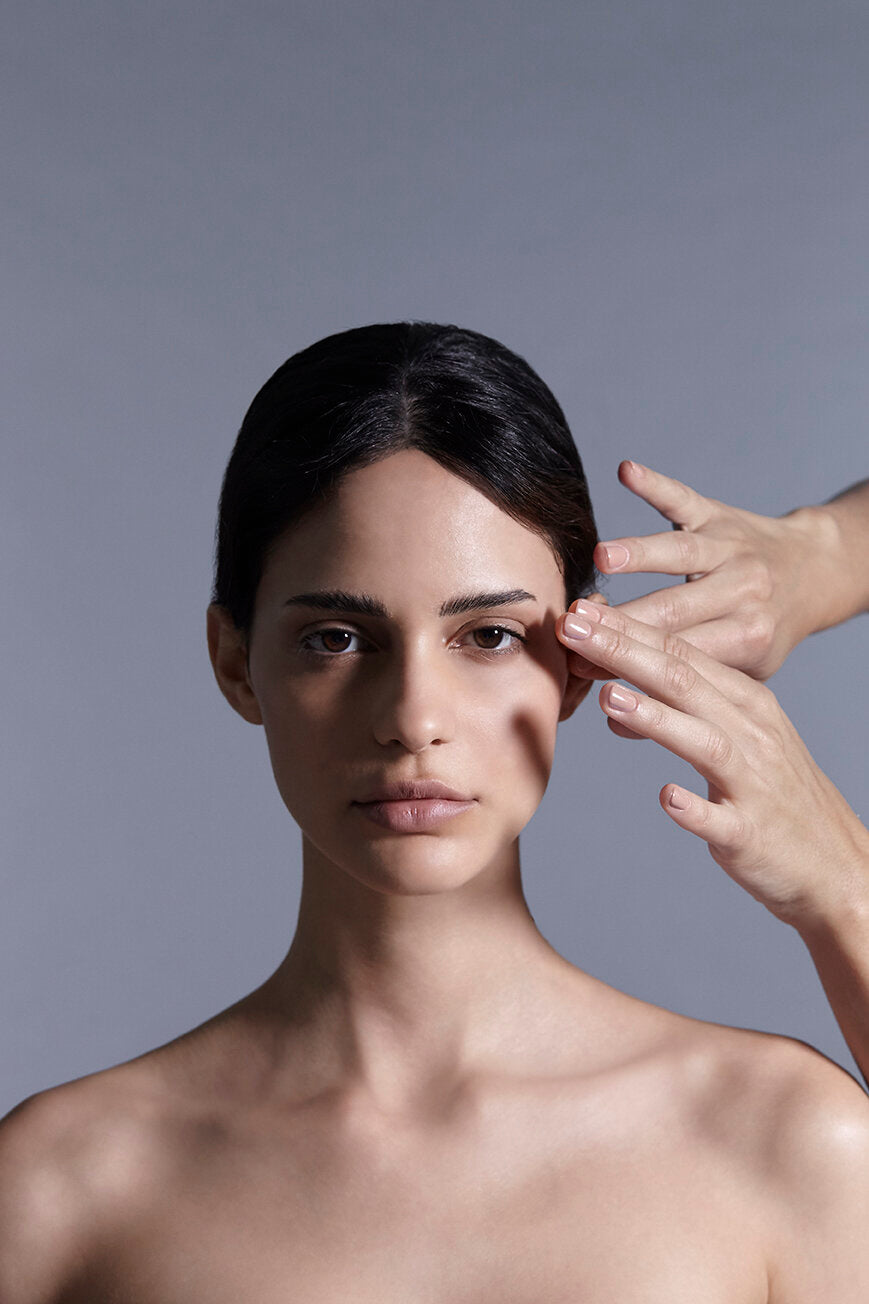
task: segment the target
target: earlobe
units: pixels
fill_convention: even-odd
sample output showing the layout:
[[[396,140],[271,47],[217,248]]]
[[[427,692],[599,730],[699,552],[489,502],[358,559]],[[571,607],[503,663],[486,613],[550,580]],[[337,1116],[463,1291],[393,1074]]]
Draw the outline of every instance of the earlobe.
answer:
[[[225,698],[237,713],[248,722],[261,725],[263,721],[259,705],[249,679],[247,664],[247,650],[244,638],[235,625],[228,611],[219,605],[211,602],[207,609],[207,638],[209,654],[216,680]]]

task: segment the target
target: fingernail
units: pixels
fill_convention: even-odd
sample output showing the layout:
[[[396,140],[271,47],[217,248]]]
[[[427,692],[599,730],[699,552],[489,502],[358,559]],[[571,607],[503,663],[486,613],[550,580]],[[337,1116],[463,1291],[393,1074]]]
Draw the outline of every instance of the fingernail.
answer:
[[[603,545],[603,550],[606,560],[607,567],[614,570],[618,569],[625,565],[630,557],[628,551],[623,545],[617,544]]]
[[[635,710],[639,703],[639,699],[634,693],[620,685],[612,684],[609,689],[608,700],[609,705],[617,710],[627,712]]]
[[[564,617],[563,628],[564,636],[569,640],[574,640],[578,641],[586,638],[592,634],[592,627],[587,621],[580,619],[574,615],[569,614]]]
[[[595,622],[600,622],[601,618],[601,608],[602,604],[592,602],[586,599],[577,599],[574,606],[575,611],[588,619]]]
[[[679,810],[683,810],[687,809],[690,803],[690,799],[687,794],[678,789],[674,789],[671,793],[668,804],[673,808]]]

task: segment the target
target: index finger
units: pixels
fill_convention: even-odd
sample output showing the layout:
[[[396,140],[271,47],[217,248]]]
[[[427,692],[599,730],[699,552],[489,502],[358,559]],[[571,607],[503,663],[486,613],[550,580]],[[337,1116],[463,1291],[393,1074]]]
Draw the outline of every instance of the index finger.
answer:
[[[714,511],[716,500],[707,498],[682,482],[636,462],[624,460],[619,464],[618,473],[620,482],[632,492],[646,501],[668,520],[689,530],[699,529],[708,522]]]
[[[729,549],[725,541],[686,531],[671,531],[638,537],[625,537],[598,543],[594,549],[593,559],[598,570],[608,574],[615,572],[621,573],[651,572],[674,575],[704,574],[714,569],[726,559]]]
[[[627,636],[627,643],[620,644],[624,650],[631,644],[636,652],[639,644],[661,655],[653,655],[646,668],[656,665],[660,671],[666,660],[687,662],[707,683],[732,705],[743,708],[757,695],[760,685],[741,671],[719,661],[676,634],[652,625],[647,625],[631,617],[621,608],[595,606],[591,608],[578,598],[568,610],[606,627],[614,634]],[[602,670],[619,677],[631,678],[628,662],[636,660],[633,654],[623,663],[612,657],[613,647],[606,651],[597,647],[595,638],[583,642],[575,651],[584,659],[599,666],[599,675],[586,677],[603,678]],[[655,692],[654,678],[646,682],[632,681],[645,691]]]

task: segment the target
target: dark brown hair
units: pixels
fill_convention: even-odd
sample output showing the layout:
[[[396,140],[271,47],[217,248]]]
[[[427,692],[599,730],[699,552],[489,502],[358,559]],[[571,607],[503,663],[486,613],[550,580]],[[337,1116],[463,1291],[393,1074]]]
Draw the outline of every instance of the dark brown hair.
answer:
[[[328,336],[291,356],[258,391],[245,416],[223,478],[215,541],[215,573],[212,601],[225,607],[246,639],[251,629],[256,593],[269,550],[288,526],[321,501],[344,474],[405,448],[417,448],[474,486],[509,515],[548,540],[564,576],[566,606],[594,588],[595,570],[592,557],[597,535],[584,469],[564,415],[552,392],[524,359],[486,335],[456,326],[413,321],[363,326]]]

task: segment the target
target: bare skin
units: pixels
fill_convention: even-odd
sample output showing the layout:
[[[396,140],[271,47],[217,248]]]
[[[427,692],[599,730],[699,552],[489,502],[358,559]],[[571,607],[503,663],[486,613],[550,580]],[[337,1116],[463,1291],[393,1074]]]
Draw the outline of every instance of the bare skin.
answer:
[[[836,1018],[865,1081],[869,1085],[869,832],[816,764],[772,695],[753,687],[745,678],[767,679],[801,639],[869,610],[869,480],[863,480],[822,505],[798,509],[780,518],[763,517],[706,497],[689,486],[638,463],[623,460],[619,480],[673,523],[679,531],[597,544],[595,562],[605,573],[653,571],[685,576],[691,583],[662,589],[612,608],[598,637],[572,643],[571,671],[582,678],[623,676],[650,694],[631,710],[617,709],[608,689],[599,696],[611,730],[626,739],[651,737],[695,764],[709,784],[710,801],[679,789],[679,808],[670,803],[675,784],[661,791],[661,804],[671,819],[708,842],[715,861],[777,916],[793,926],[808,949]],[[715,748],[730,764],[709,768]],[[594,618],[601,610],[598,604],[585,613]]]
[[[665,533],[600,542],[595,549],[595,564],[604,575],[650,572],[685,576],[691,584],[663,588],[619,605],[635,620],[678,634],[713,658],[764,681],[771,676],[801,640],[869,610],[869,479],[857,483],[823,504],[795,509],[781,517],[767,517],[725,504],[651,468],[625,459],[618,467],[619,482],[662,514],[673,526]]]
[[[568,963],[540,935],[523,895],[518,839],[546,789],[558,729],[589,691],[554,629],[565,599],[558,565],[544,541],[421,453],[409,449],[349,475],[336,496],[285,535],[263,573],[249,647],[218,608],[209,609],[209,649],[220,688],[240,716],[264,727],[278,790],[303,833],[303,888],[296,931],[285,959],[260,988],[200,1027],[142,1057],[28,1099],[0,1125],[0,1299],[3,1304],[272,1304],[393,1304],[604,1304],[697,1304],[856,1304],[869,1294],[869,1109],[855,1081],[817,1052],[793,1040],[690,1020],[618,992]],[[471,809],[422,833],[384,830],[353,805],[381,781],[436,777],[474,798]],[[387,616],[286,606],[287,597],[327,588],[369,593],[386,606]],[[455,595],[522,589],[535,598],[446,616],[438,608]],[[581,837],[570,853],[579,873],[606,870],[583,862]]]

